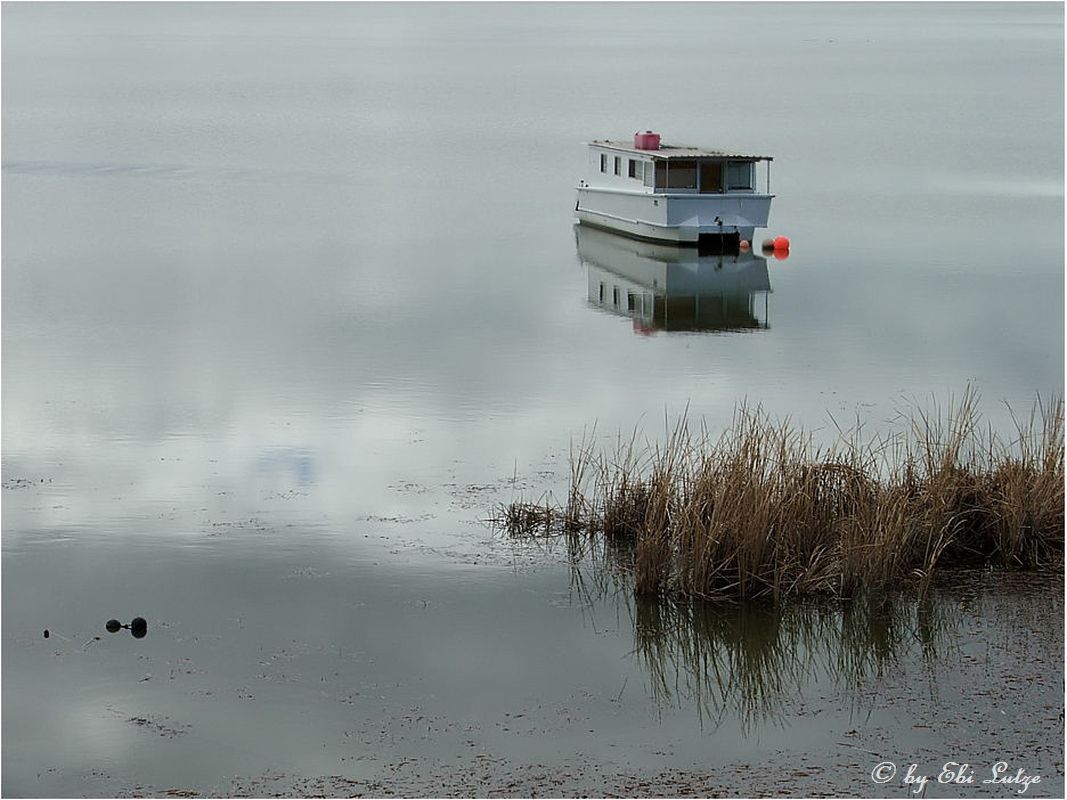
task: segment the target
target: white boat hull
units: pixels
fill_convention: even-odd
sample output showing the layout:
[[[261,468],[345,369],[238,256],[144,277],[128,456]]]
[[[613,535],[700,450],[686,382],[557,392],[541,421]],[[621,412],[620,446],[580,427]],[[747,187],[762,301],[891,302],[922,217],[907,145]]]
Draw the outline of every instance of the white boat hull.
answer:
[[[622,191],[585,186],[579,186],[576,215],[582,223],[618,232],[634,238],[682,244],[697,244],[715,237],[752,240],[755,230],[767,225],[772,195],[751,193],[723,194],[676,194]]]

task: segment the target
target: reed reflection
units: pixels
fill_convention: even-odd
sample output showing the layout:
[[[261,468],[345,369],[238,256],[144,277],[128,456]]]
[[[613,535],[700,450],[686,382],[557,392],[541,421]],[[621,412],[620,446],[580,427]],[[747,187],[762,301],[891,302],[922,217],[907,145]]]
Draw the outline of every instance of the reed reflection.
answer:
[[[632,318],[635,332],[642,333],[689,331],[699,332],[738,331],[769,328],[769,295],[771,291],[766,258],[750,252],[705,255],[698,248],[646,243],[580,225],[575,227],[578,256],[588,272],[588,301],[602,310]]]
[[[929,673],[953,651],[947,644],[955,639],[961,617],[958,605],[928,596],[921,598],[858,598],[846,603],[793,603],[782,606],[763,604],[726,605],[636,596],[629,601],[633,622],[635,654],[647,674],[650,695],[659,705],[695,707],[703,720],[716,725],[729,716],[738,720],[746,734],[763,724],[783,724],[789,701],[798,697],[813,682],[825,680],[847,697],[856,712],[875,705],[878,681],[892,669],[901,670],[904,658],[917,655],[924,672]]]

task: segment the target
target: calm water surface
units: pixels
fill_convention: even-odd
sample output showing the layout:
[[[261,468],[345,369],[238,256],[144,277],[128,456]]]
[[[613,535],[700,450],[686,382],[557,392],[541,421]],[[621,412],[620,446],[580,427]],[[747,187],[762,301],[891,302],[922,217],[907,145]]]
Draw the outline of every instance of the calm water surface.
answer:
[[[1063,392],[1063,11],[1061,5],[309,5],[24,5],[3,7],[3,793],[10,796],[157,793],[173,788],[215,793],[638,793],[656,775],[661,793],[685,793],[672,776],[701,773],[697,793],[796,790],[878,794],[868,775],[876,762],[1009,761],[1045,778],[1027,794],[1062,794],[1062,582],[1053,575],[1006,584],[981,575],[927,602],[865,612],[823,607],[733,612],[635,605],[626,593],[584,597],[557,554],[510,548],[483,524],[494,504],[563,487],[570,442],[594,424],[606,440],[639,424],[653,437],[682,409],[718,429],[743,398],[830,436],[832,415],[880,429],[904,407],[979,387],[990,425],[1006,430],[1008,411]],[[572,226],[573,188],[585,167],[584,141],[654,127],[671,141],[773,153],[771,229],[793,239],[790,259],[680,259]],[[147,617],[148,638],[104,634],[104,620]],[[929,794],[1008,795],[1006,787],[937,787]],[[634,311],[613,308],[612,289],[638,297]],[[648,290],[661,269],[678,293]]]

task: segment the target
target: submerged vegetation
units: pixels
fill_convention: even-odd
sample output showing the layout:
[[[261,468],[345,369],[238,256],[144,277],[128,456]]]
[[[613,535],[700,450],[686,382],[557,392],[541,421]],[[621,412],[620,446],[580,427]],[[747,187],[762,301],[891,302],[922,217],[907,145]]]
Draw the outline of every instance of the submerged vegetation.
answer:
[[[498,509],[493,522],[513,537],[566,537],[574,553],[591,543],[611,568],[626,575],[639,595],[668,595],[732,599],[802,595],[853,596],[866,590],[883,590],[907,581],[925,589],[938,569],[983,565],[1027,569],[1061,561],[1064,541],[1064,447],[1062,402],[1036,403],[1028,418],[1015,420],[1015,436],[1006,441],[981,425],[976,392],[969,388],[957,406],[909,414],[896,432],[865,441],[861,428],[841,432],[833,446],[816,447],[812,435],[787,422],[773,422],[761,408],[739,407],[730,428],[714,439],[705,427],[694,433],[684,416],[663,443],[638,447],[636,435],[611,454],[597,454],[586,440],[572,453],[570,489],[565,503],[515,501]]]

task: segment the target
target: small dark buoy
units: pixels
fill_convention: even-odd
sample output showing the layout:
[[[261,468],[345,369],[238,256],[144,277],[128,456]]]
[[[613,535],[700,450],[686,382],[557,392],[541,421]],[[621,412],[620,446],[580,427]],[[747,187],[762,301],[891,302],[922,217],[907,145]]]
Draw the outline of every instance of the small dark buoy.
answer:
[[[774,239],[764,239],[760,248],[766,253],[773,251],[774,247]]]
[[[141,617],[136,617],[131,621],[130,626],[131,634],[136,638],[142,638],[146,636],[147,632],[147,621]]]
[[[106,630],[110,633],[116,633],[123,627],[121,623],[116,619],[109,619],[105,625]]]
[[[49,630],[45,628],[43,632],[43,636],[45,639],[49,638],[50,634]]]

